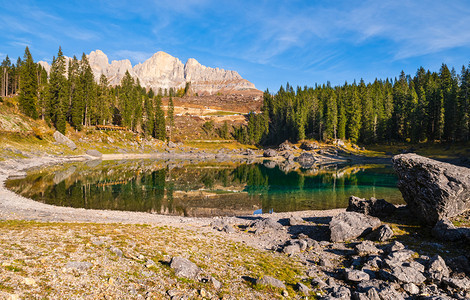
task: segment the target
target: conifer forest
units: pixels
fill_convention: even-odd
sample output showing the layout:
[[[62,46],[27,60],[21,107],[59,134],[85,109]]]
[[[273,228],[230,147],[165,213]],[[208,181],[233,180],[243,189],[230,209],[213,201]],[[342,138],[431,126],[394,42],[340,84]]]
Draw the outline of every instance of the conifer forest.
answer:
[[[371,83],[360,81],[332,87],[330,83],[295,88],[288,83],[273,94],[265,90],[261,112],[253,112],[247,115],[247,125],[231,128],[218,128],[225,138],[229,135],[245,144],[273,145],[289,140],[293,142],[305,139],[327,140],[344,139],[365,144],[395,141],[420,142],[467,142],[470,137],[470,67],[463,66],[458,73],[443,63],[438,73],[419,68],[413,76],[401,72],[397,79],[377,79]],[[127,72],[119,85],[113,87],[108,84],[107,78],[103,75],[96,82],[85,53],[80,60],[74,57],[68,64],[60,48],[48,74],[42,66],[34,62],[31,52],[26,47],[23,58],[12,64],[8,56],[3,60],[0,70],[0,97],[19,94],[19,107],[24,114],[34,119],[42,118],[63,134],[68,122],[75,130],[81,130],[84,126],[99,125],[119,125],[144,135],[164,140],[166,136],[165,122],[174,123],[172,96],[184,96],[186,89],[158,91],[147,90]],[[170,96],[166,117],[162,106],[162,96]]]

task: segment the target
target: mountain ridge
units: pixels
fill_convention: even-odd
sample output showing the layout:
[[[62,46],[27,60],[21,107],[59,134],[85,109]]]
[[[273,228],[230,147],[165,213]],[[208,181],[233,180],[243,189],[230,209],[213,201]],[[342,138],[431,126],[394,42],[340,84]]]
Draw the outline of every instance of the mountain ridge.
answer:
[[[178,58],[162,51],[158,51],[145,61],[132,66],[131,62],[127,59],[121,60],[114,60],[110,63],[106,54],[102,51],[98,49],[89,53],[87,57],[94,74],[95,79],[97,82],[103,73],[108,79],[109,84],[113,86],[119,85],[127,70],[133,78],[139,79],[141,86],[148,89],[152,88],[156,92],[160,89],[183,88],[190,82],[192,92],[203,94],[213,94],[221,92],[239,91],[246,90],[256,90],[255,85],[247,80],[242,78],[237,71],[208,67],[201,64],[194,58],[189,58],[184,65]],[[49,72],[50,66],[47,62],[42,61],[37,62]],[[71,59],[66,57],[67,62]]]

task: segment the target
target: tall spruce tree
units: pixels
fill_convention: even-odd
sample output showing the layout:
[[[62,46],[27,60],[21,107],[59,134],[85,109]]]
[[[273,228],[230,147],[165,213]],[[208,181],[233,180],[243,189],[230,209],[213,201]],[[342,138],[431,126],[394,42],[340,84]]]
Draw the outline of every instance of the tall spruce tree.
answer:
[[[168,138],[171,142],[173,128],[175,124],[174,117],[174,105],[172,96],[170,96],[169,99],[168,104],[167,115],[169,130],[169,134]]]
[[[65,58],[62,51],[60,46],[56,59],[55,57],[52,64],[50,73],[49,96],[49,118],[52,123],[57,130],[65,135],[66,125],[66,116],[68,105],[68,88],[67,79],[65,75],[66,71],[66,65]]]
[[[34,62],[31,54],[28,47],[25,48],[24,59],[20,69],[21,77],[20,85],[19,102],[19,106],[21,111],[26,115],[34,119],[38,118],[37,104],[38,100],[38,81],[37,66]]]
[[[164,112],[162,108],[162,100],[161,96],[157,96],[156,98],[155,113],[155,121],[154,132],[153,137],[164,141],[166,138],[166,133],[165,116]]]

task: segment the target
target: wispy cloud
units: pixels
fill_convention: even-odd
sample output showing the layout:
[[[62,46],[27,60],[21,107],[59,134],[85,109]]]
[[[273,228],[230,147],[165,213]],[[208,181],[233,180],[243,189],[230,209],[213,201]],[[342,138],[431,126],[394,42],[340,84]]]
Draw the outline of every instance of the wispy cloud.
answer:
[[[368,1],[347,13],[339,25],[345,29],[354,28],[361,43],[372,39],[379,38],[387,39],[396,43],[393,55],[394,59],[401,59],[429,54],[456,47],[470,46],[470,10],[467,3],[460,1],[445,2],[437,1],[404,1],[386,2]]]

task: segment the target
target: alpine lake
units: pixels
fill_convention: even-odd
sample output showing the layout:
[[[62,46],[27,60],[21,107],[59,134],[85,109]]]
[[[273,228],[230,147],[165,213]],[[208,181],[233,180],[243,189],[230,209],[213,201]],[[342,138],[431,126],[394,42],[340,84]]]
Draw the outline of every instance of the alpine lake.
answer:
[[[29,171],[26,177],[7,180],[6,184],[7,188],[21,195],[37,201],[53,205],[79,208],[146,212],[153,213],[197,217],[247,215],[261,213],[309,210],[321,210],[347,207],[349,197],[353,195],[363,198],[373,197],[386,200],[395,204],[404,203],[400,192],[396,186],[397,179],[390,165],[332,165],[311,169],[286,170],[270,162],[258,163],[200,162],[153,160],[137,160],[103,161],[93,161],[60,165]]]

